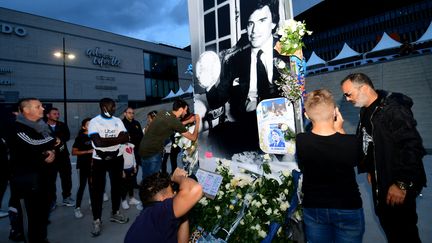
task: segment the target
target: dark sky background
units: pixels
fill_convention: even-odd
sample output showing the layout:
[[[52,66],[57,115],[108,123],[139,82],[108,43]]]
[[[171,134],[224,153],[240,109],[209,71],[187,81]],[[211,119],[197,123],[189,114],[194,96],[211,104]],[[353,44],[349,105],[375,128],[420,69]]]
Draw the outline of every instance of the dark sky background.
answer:
[[[159,43],[167,44],[182,48],[190,45],[190,39],[188,13],[188,0],[75,0],[0,0],[0,7],[2,7],[68,22],[107,31],[143,40]],[[322,0],[293,0],[294,10],[295,14],[310,6]]]

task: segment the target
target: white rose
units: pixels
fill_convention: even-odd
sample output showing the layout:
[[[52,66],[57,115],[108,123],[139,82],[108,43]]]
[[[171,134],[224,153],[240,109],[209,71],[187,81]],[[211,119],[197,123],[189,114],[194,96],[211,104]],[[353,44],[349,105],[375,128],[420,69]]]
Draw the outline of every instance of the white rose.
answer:
[[[245,201],[246,200],[250,202],[251,201],[253,197],[249,194],[248,193],[245,197]]]
[[[282,124],[281,127],[281,131],[285,131],[288,130],[288,125],[286,124]]]
[[[240,222],[241,225],[244,225],[244,221],[243,218]]]
[[[267,203],[267,200],[266,199],[262,199],[261,203],[264,205],[268,204]]]
[[[225,186],[226,190],[229,190],[230,188],[230,183],[227,183]]]
[[[260,208],[262,206],[261,202],[257,201],[256,203],[256,207]]]
[[[284,192],[287,196],[289,192],[288,189],[285,189]]]
[[[270,207],[265,213],[265,214],[269,216],[270,215],[272,214],[272,211]]]
[[[221,211],[220,210],[220,206],[215,206],[216,213],[217,212]]]
[[[284,69],[286,66],[285,62],[281,61],[279,61],[277,67],[279,69]]]
[[[284,177],[289,177],[291,173],[289,173],[291,172],[287,170],[283,170],[282,173]]]
[[[264,160],[270,160],[271,158],[269,154],[265,154],[263,157]],[[258,179],[257,180],[258,182]]]
[[[258,235],[263,238],[265,238],[267,235],[265,231],[261,230],[258,232]]]

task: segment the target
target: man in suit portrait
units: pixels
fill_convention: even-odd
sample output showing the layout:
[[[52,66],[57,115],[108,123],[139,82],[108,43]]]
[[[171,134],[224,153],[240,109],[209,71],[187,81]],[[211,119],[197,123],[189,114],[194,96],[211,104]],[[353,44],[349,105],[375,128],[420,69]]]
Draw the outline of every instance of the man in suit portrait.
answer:
[[[256,108],[259,102],[264,99],[279,97],[278,89],[274,81],[280,76],[278,71],[273,62],[274,58],[288,59],[281,56],[274,48],[277,40],[274,35],[279,19],[279,0],[255,0],[248,2],[247,11],[239,14],[248,16],[247,31],[247,35],[243,36],[234,47],[224,51],[219,54],[221,58],[221,74],[218,82],[205,88],[209,109],[215,109],[225,105],[228,101],[227,110],[227,115],[230,119],[214,128],[212,132],[214,136],[213,141],[227,149],[227,156],[241,152],[255,150],[259,150],[259,142],[257,125]],[[240,138],[242,142],[234,139],[229,139],[233,136]]]
[[[269,146],[272,147],[285,147],[285,143],[283,138],[279,130],[275,129],[271,130],[271,142]]]

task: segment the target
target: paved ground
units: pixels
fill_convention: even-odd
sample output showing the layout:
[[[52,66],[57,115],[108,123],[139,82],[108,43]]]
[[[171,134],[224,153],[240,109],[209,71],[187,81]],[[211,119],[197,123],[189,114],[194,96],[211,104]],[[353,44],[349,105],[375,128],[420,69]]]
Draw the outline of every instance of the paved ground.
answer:
[[[109,215],[111,207],[109,201],[104,203],[103,216],[103,228],[102,235],[96,238],[92,238],[90,234],[92,218],[88,202],[88,192],[86,191],[83,201],[82,208],[85,216],[81,219],[75,219],[73,215],[73,208],[60,206],[51,214],[51,225],[49,225],[49,238],[52,243],[74,243],[78,242],[83,243],[89,242],[94,243],[106,243],[110,242],[117,243],[123,242],[124,236],[132,222],[139,212],[136,208],[131,208],[124,213],[129,216],[131,220],[128,224],[121,225],[109,222]],[[418,198],[417,203],[418,208],[420,237],[424,243],[432,242],[432,188],[432,155],[425,156],[424,163],[430,187],[424,189],[423,196]],[[372,242],[385,242],[384,235],[373,212],[369,186],[366,181],[364,174],[357,177],[364,204],[364,208],[366,220],[366,231],[363,242],[367,243]],[[8,243],[13,241],[8,241],[9,223],[8,217],[0,219],[0,243]],[[74,170],[73,180],[74,184],[73,191],[75,193],[77,189],[78,177]],[[60,203],[61,193],[58,187],[58,199]],[[3,209],[6,209],[6,202],[3,202]],[[7,192],[5,198],[9,198],[9,192]]]

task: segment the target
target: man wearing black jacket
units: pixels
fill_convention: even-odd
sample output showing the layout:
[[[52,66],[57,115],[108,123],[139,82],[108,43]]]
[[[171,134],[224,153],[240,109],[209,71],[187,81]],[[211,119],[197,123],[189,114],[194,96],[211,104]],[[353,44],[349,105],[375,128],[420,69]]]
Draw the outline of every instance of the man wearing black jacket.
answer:
[[[67,146],[67,142],[70,138],[70,132],[68,126],[64,123],[59,120],[60,114],[58,108],[53,107],[48,109],[47,110],[46,115],[48,127],[49,127],[53,135],[61,141],[58,147],[56,147],[56,158],[54,162],[51,166],[52,172],[51,176],[52,184],[52,201],[55,207],[56,199],[56,187],[57,173],[59,173],[61,181],[63,202],[61,203],[65,206],[74,206],[75,204],[74,200],[71,198],[72,182],[72,170],[71,163]]]
[[[28,236],[29,242],[41,243],[48,242],[47,237],[47,228],[49,207],[48,192],[49,181],[47,177],[47,173],[46,166],[54,161],[55,157],[55,153],[54,146],[60,143],[51,135],[47,124],[42,120],[44,108],[39,100],[35,98],[28,98],[20,101],[19,106],[20,113],[17,117],[15,124],[15,130],[10,147],[11,151],[11,197],[19,199],[23,202],[28,219]]]
[[[135,187],[139,188],[138,187],[136,176],[138,172],[138,169],[141,159],[138,151],[139,145],[143,136],[143,131],[139,122],[136,120],[134,118],[135,113],[133,108],[129,107],[124,111],[124,117],[122,121],[129,135],[130,141],[131,143],[135,145],[134,150],[135,159],[137,162],[137,170],[134,176],[135,186]]]
[[[426,153],[419,133],[416,128],[417,123],[413,116],[411,109],[413,102],[410,98],[402,94],[389,92],[375,89],[369,77],[362,73],[355,73],[347,76],[341,83],[342,90],[347,100],[357,107],[361,107],[359,124],[357,130],[358,137],[362,140],[364,157],[363,162],[359,168],[359,172],[368,172],[368,180],[372,185],[372,191],[376,213],[387,238],[388,242],[421,242],[419,236],[417,225],[416,198],[426,184],[426,177],[422,159]]]

